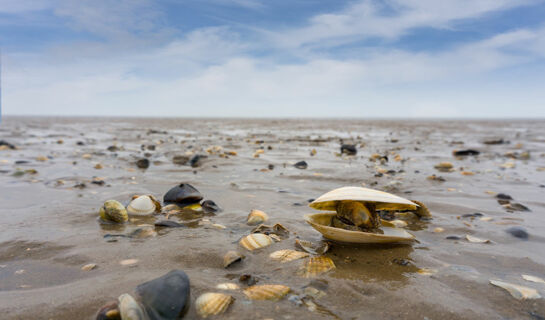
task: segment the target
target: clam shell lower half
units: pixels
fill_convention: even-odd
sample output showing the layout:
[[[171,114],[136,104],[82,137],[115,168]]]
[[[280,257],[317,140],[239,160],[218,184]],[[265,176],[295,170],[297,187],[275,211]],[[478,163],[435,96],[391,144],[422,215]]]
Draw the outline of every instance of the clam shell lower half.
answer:
[[[325,213],[309,214],[305,215],[305,220],[315,229],[322,234],[325,238],[341,242],[350,243],[372,244],[385,243],[408,242],[414,240],[414,236],[403,229],[392,227],[390,227],[388,223],[384,223],[381,229],[384,233],[380,234],[357,231],[353,231],[336,228],[330,226],[331,220],[337,213],[331,212],[329,213]]]
[[[389,211],[396,210],[416,210],[418,206],[417,204],[401,197],[382,191],[372,189],[357,187],[344,187],[335,189],[324,194],[308,205],[316,210],[335,211],[339,201],[354,201],[375,203],[376,210],[385,210]]]

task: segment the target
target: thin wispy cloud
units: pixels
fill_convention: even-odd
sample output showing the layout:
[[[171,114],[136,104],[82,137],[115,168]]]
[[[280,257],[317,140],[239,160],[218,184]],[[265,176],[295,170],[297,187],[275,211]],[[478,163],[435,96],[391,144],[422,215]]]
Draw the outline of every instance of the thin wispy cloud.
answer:
[[[0,12],[0,20],[31,13],[49,21],[53,29],[62,29],[65,35],[30,46],[25,36],[14,39],[0,29],[0,40],[5,48],[3,102],[5,114],[73,114],[181,116],[312,116],[378,117],[465,116],[545,116],[542,103],[545,99],[545,24],[514,21],[512,28],[499,21],[515,10],[524,15],[525,10],[543,10],[544,4],[539,1],[416,1],[410,0],[366,1],[350,1],[336,8],[324,7],[316,12],[315,1],[310,1],[292,16],[275,14],[275,3],[247,0],[212,0],[186,7],[166,2],[140,1],[54,1],[35,8],[29,3]],[[226,12],[232,21],[218,23],[218,19],[206,20],[211,10],[217,15],[225,10],[244,10]],[[432,29],[441,46],[426,41]],[[474,30],[467,24],[485,24],[488,31]],[[280,0],[276,6],[290,6]]]

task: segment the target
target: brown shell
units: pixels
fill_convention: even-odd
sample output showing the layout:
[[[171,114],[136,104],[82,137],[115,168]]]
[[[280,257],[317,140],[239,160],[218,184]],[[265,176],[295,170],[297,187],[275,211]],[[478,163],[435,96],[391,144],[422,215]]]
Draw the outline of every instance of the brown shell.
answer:
[[[432,216],[429,210],[425,204],[419,201],[414,200],[410,200],[420,206],[413,212],[420,217],[422,217],[431,218]]]
[[[220,293],[204,293],[196,299],[195,304],[197,313],[203,318],[205,318],[211,315],[215,315],[220,314],[226,311],[230,305],[235,299],[231,296],[226,294]]]
[[[303,265],[302,272],[303,270],[303,276],[307,278],[316,276],[335,269],[336,267],[333,261],[329,257],[323,256],[316,257],[312,257],[305,261]]]
[[[243,255],[236,251],[231,250],[226,253],[223,260],[223,264],[224,268],[227,268],[234,263],[242,260],[244,257]]]
[[[256,285],[248,288],[243,291],[248,298],[252,300],[279,300],[285,296],[290,290],[289,286],[279,285]]]
[[[279,250],[274,252],[269,255],[271,259],[277,260],[283,263],[303,258],[307,257],[310,255],[308,253],[289,249],[285,249],[283,250]]]

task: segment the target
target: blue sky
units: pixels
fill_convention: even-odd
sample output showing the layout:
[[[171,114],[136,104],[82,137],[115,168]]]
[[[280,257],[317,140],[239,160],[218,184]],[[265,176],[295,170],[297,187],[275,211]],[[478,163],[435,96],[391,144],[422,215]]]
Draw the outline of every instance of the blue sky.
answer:
[[[386,117],[405,118],[428,117],[545,117],[545,0],[351,0],[320,1],[314,0],[163,0],[0,0],[0,46],[2,50],[2,113],[9,114],[170,116],[289,117]]]

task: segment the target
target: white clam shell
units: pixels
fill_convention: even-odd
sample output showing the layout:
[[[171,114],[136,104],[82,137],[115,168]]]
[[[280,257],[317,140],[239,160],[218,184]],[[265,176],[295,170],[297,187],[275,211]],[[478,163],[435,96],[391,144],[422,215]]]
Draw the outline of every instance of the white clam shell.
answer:
[[[391,224],[384,222],[382,228],[383,234],[371,233],[359,231],[353,231],[332,227],[330,226],[331,220],[336,214],[331,212],[329,213],[321,213],[305,215],[305,221],[322,234],[325,238],[341,242],[350,243],[384,243],[407,242],[414,240],[414,236],[405,230],[400,228],[390,227]]]
[[[273,252],[268,256],[273,260],[277,260],[283,263],[303,258],[307,257],[310,255],[308,253],[289,249],[283,249],[285,250],[280,250]]]
[[[121,319],[126,320],[147,320],[148,318],[139,304],[135,300],[131,295],[127,294],[123,294],[118,297],[119,303],[119,308],[121,316]]]
[[[537,299],[541,298],[541,297],[537,290],[532,288],[526,287],[505,282],[496,280],[490,280],[490,283],[494,285],[502,288],[506,290],[515,298],[519,300],[532,299]]]
[[[342,201],[357,201],[374,203],[376,207],[376,210],[414,210],[419,206],[411,201],[389,193],[367,188],[357,187],[343,187],[341,188],[335,189],[324,194],[308,205],[311,207],[319,210],[336,211],[337,202]]]
[[[156,206],[154,202],[149,196],[145,195],[138,197],[131,201],[127,207],[127,211],[129,214],[136,215],[146,215],[154,213],[156,210]]]
[[[254,233],[256,234],[251,234],[245,237],[240,240],[240,245],[247,249],[251,251],[269,246],[273,243],[273,239],[267,235],[258,233]]]
[[[269,219],[268,215],[264,212],[259,210],[253,209],[249,214],[247,218],[247,224],[250,225],[257,225],[265,222]]]
[[[225,312],[229,306],[235,299],[231,296],[226,294],[220,293],[204,293],[195,301],[196,309],[198,314],[203,318],[205,318],[211,315],[216,315]]]

